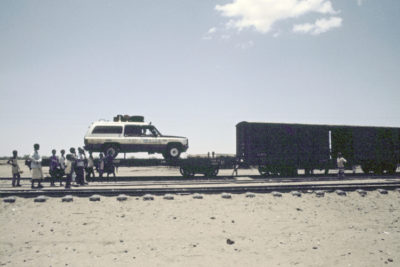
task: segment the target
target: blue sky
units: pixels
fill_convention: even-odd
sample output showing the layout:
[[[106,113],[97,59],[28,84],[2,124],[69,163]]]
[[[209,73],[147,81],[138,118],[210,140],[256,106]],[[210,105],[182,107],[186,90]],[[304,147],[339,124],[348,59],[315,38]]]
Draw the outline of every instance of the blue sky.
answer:
[[[196,154],[212,151],[219,153],[235,153],[235,125],[242,121],[391,126],[400,127],[400,45],[400,1],[394,0],[375,1],[371,0],[286,0],[162,1],[120,1],[116,0],[54,1],[2,0],[0,4],[0,118],[1,130],[0,155],[10,155],[14,148],[22,154],[30,153],[35,142],[41,143],[42,155],[50,154],[52,147],[57,149],[82,146],[84,135],[90,123],[98,119],[110,119],[117,114],[143,115],[163,133],[188,136],[190,144],[189,153]]]

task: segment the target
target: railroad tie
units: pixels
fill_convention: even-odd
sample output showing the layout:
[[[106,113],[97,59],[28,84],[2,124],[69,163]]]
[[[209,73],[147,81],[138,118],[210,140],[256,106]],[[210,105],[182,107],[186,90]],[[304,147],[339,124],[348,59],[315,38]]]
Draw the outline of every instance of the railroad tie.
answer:
[[[48,198],[46,196],[42,195],[40,196],[39,196],[34,199],[34,202],[40,202],[38,203],[46,202]]]
[[[193,199],[203,199],[203,196],[200,194],[197,193],[193,194]]]
[[[345,191],[341,190],[336,190],[337,195],[342,196],[346,196],[347,195]]]
[[[367,193],[365,190],[361,189],[357,189],[356,192],[358,193],[363,197],[368,194]]]
[[[221,196],[222,198],[227,199],[231,199],[232,198],[231,194],[227,193],[222,193]]]
[[[65,195],[67,196],[62,197],[62,202],[72,202],[73,200],[73,196],[69,195]]]
[[[94,202],[95,201],[100,201],[100,196],[95,194],[95,195],[90,196],[89,199],[89,200]]]
[[[298,191],[293,191],[291,192],[292,196],[301,197],[301,193]]]
[[[280,192],[274,191],[273,190],[272,195],[275,197],[282,197],[282,194]]]
[[[152,200],[154,200],[154,196],[150,194],[146,194],[143,196],[143,200],[147,201]]]
[[[128,198],[128,196],[124,194],[121,194],[117,196],[117,200],[120,201],[126,201]]]
[[[3,202],[10,203],[14,203],[16,200],[16,198],[12,196],[8,197],[7,197],[3,199]]]
[[[315,195],[318,197],[324,197],[325,193],[325,191],[321,190],[317,190],[316,192],[315,190]]]
[[[165,194],[163,198],[163,199],[168,200],[173,200],[174,198],[175,197],[171,194]]]
[[[384,189],[378,189],[378,192],[381,194],[388,194],[388,191]]]
[[[254,198],[256,196],[255,193],[249,192],[248,192],[244,195],[248,198]]]

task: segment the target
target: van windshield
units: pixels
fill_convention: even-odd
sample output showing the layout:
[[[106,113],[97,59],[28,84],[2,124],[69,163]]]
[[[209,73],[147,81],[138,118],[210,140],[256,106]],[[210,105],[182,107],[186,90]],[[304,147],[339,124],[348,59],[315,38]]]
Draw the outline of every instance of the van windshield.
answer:
[[[148,128],[150,129],[150,130],[154,136],[162,136],[162,134],[153,126]]]

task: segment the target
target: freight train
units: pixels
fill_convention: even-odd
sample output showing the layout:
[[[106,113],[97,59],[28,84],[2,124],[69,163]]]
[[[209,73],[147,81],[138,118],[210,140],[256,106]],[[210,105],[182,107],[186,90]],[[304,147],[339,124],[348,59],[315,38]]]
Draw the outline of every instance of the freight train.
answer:
[[[312,174],[313,170],[320,169],[328,173],[329,169],[336,168],[336,158],[339,152],[348,160],[347,166],[360,165],[364,173],[387,174],[394,174],[400,161],[400,128],[392,127],[376,127],[277,123],[248,122],[244,121],[236,124],[236,159],[234,165],[258,167],[260,174],[265,176],[270,175],[292,176],[297,175],[299,169],[304,169],[306,174]],[[180,154],[188,149],[188,139],[184,137],[168,136],[161,135],[153,125],[144,123],[144,116],[126,116],[117,115],[112,122],[100,121],[92,124],[85,138],[85,149],[92,151],[103,151],[115,155],[119,152],[137,152],[162,153],[168,165],[179,166],[182,176],[192,177],[197,173],[202,173],[209,176],[216,176],[221,163],[216,159],[193,158],[179,159]]]
[[[247,165],[257,166],[261,175],[278,175],[291,176],[296,175],[298,169],[304,169],[307,175],[315,169],[325,170],[326,174],[330,168],[336,168],[336,158],[339,151],[348,161],[348,166],[360,165],[364,173],[370,173],[381,174],[385,173],[394,174],[400,161],[400,128],[390,127],[374,127],[352,126],[324,125],[293,124],[281,123],[267,123],[247,122],[243,121],[236,125],[236,155],[239,160]]]

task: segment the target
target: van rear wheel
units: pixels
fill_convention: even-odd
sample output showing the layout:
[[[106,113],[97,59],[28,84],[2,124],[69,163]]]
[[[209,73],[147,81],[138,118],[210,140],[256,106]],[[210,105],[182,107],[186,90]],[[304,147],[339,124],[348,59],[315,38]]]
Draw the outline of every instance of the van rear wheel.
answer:
[[[110,155],[114,158],[116,158],[119,152],[119,147],[116,145],[109,145],[105,146],[104,150],[105,156]]]

